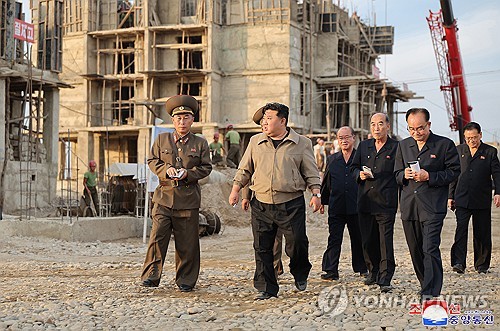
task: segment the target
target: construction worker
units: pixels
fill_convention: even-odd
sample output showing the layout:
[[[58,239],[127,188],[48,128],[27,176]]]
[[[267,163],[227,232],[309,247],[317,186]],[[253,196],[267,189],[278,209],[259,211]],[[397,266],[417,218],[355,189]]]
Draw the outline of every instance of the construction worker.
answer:
[[[223,160],[221,153],[224,149],[223,145],[219,140],[220,134],[217,132],[215,132],[213,138],[213,142],[209,145],[211,156],[212,164],[217,164],[222,162]]]
[[[192,291],[198,279],[200,268],[199,219],[199,211],[201,200],[201,188],[197,181],[208,176],[213,168],[210,162],[210,153],[207,140],[199,137],[190,132],[194,117],[198,111],[198,103],[194,97],[186,95],[178,95],[168,99],[166,103],[166,109],[173,122],[175,132],[160,134],[154,143],[147,161],[152,172],[158,176],[160,184],[154,191],[152,217],[153,223],[148,247],[141,277],[143,287],[158,287],[162,276],[162,272],[171,235],[174,234],[175,246],[176,284],[181,292],[188,292]]]
[[[227,132],[226,133],[225,140],[228,141],[229,147],[227,156],[226,161],[229,167],[233,168],[237,168],[240,160],[240,136],[238,132],[233,130],[233,125],[229,124],[226,128]]]
[[[97,216],[99,209],[97,190],[96,188],[97,182],[96,162],[92,159],[89,163],[89,168],[90,170],[84,173],[84,178],[83,182],[84,188],[84,197],[86,205],[90,207],[90,208],[94,207],[96,209],[92,211],[93,216]]]

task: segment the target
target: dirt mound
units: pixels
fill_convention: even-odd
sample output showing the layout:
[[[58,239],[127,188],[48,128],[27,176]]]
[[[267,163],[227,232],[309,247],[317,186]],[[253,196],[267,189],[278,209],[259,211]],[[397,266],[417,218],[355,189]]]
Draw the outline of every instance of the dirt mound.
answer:
[[[236,174],[236,169],[228,168],[214,167],[213,172],[208,180],[201,186],[202,194],[201,208],[217,213],[221,220],[223,225],[234,226],[250,226],[250,210],[246,212],[241,209],[241,195],[240,201],[236,207],[230,206],[228,202],[229,195],[232,188],[234,175]],[[327,214],[326,209],[324,215],[317,213],[312,214],[312,208],[308,206],[311,196],[308,190],[305,194],[307,222],[312,223],[326,222]]]

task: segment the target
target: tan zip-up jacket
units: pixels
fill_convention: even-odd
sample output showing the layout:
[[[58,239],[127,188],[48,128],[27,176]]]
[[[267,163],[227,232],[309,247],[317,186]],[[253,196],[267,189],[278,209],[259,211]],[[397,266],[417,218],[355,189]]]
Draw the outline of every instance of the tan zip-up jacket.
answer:
[[[266,134],[262,133],[252,136],[248,146],[240,162],[239,167],[234,179],[234,184],[242,188],[249,183],[249,188],[255,193],[256,199],[263,203],[272,204],[280,204],[301,196],[306,189],[320,188],[321,184],[320,175],[315,163],[311,140],[298,134],[292,128],[287,128],[289,134],[275,150],[271,140]]]

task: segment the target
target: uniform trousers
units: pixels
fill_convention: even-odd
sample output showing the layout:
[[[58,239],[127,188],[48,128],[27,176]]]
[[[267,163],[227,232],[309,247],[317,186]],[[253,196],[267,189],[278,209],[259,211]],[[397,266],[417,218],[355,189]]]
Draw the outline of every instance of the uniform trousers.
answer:
[[[421,286],[421,295],[428,296],[436,297],[440,295],[443,282],[443,271],[440,250],[441,233],[443,224],[443,218],[436,217],[436,219],[419,221],[420,220],[403,220],[403,227],[407,243],[411,256],[414,269]]]
[[[308,258],[308,248],[309,244],[306,232],[305,215],[305,204],[304,197],[302,196],[281,204],[269,204],[263,203],[254,198],[251,200],[252,224],[252,231],[253,231],[256,268],[254,276],[254,286],[257,290],[269,293],[276,296],[279,290],[279,288],[273,264],[273,248],[278,227],[285,237],[285,252],[290,258],[290,271],[296,281],[306,281],[312,266]]]
[[[370,274],[369,277],[373,278],[380,286],[389,286],[395,271],[395,263],[393,242],[393,238],[395,218],[395,213],[387,214],[381,213],[377,214],[359,213],[359,223],[362,241],[363,253],[366,265]]]
[[[351,244],[351,260],[353,272],[366,273],[367,269],[363,255],[361,236],[358,218],[357,214],[348,215],[342,214],[329,214],[328,218],[329,232],[327,247],[323,255],[322,264],[322,270],[326,272],[331,272],[338,276],[339,274],[338,270],[344,231],[346,224],[349,233]]]
[[[152,228],[148,247],[141,278],[143,281],[147,279],[153,281],[154,285],[158,287],[162,275],[163,267],[172,231],[174,235],[175,249],[176,279],[176,285],[187,285],[194,288],[198,278],[200,267],[199,221],[199,210],[195,209],[175,210],[155,203],[152,212]]]
[[[485,209],[472,209],[457,207],[455,212],[457,223],[454,242],[451,249],[451,265],[460,264],[466,266],[468,231],[469,221],[472,215],[473,233],[474,261],[474,266],[476,270],[488,270],[490,266],[492,246],[491,229],[491,208]]]

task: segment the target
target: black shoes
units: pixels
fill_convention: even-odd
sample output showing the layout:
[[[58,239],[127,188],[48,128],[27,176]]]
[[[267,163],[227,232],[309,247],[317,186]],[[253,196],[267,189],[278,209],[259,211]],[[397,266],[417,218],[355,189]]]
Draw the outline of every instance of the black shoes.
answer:
[[[365,277],[365,278],[369,276],[369,272],[367,271],[363,272],[359,272],[359,276],[361,277]]]
[[[182,284],[178,286],[178,287],[181,292],[191,292],[193,289],[194,288],[188,285]]]
[[[486,274],[488,273],[488,269],[477,269],[477,272],[480,274]]]
[[[260,294],[254,299],[257,300],[266,300],[274,297],[278,297],[277,296],[267,292],[263,291],[264,292],[260,292]]]
[[[300,291],[304,291],[306,289],[307,285],[307,280],[303,280],[305,281],[295,281],[295,285],[298,290]]]
[[[143,281],[141,285],[144,287],[158,287],[158,284],[154,281],[150,279],[147,279]]]
[[[367,276],[364,282],[365,285],[372,285],[376,284],[376,277],[372,275],[368,275],[370,276]]]
[[[327,273],[320,275],[321,279],[326,280],[339,280],[339,278],[338,274],[335,273],[330,271],[325,272]]]
[[[453,271],[460,274],[463,274],[465,270],[465,267],[461,264],[456,264],[452,266]]]
[[[380,285],[380,289],[381,293],[388,293],[392,291],[393,287],[390,285]]]

